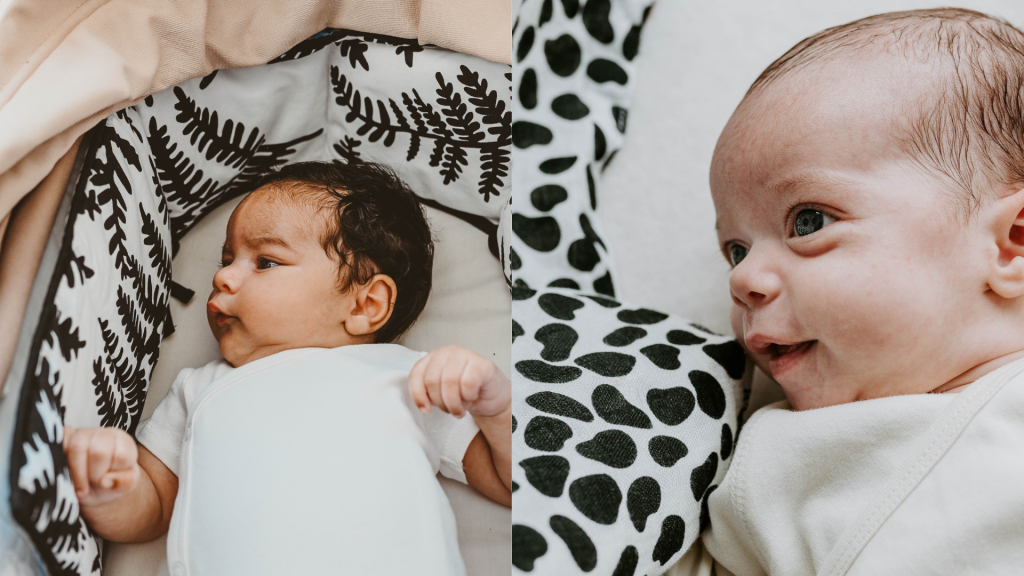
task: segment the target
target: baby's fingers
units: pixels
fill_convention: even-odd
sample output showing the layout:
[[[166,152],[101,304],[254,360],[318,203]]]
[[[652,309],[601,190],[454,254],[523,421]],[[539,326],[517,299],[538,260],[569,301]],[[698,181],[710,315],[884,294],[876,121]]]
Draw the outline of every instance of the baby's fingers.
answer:
[[[67,446],[65,450],[72,479],[76,492],[83,494],[88,494],[90,485],[89,478],[89,445],[91,434],[85,430],[79,430],[72,434],[67,441]]]
[[[135,486],[139,477],[139,471],[138,467],[132,467],[131,469],[114,471],[109,472],[102,477],[99,482],[99,486],[101,489],[113,492],[126,492],[132,490]]]
[[[424,374],[424,383],[427,394],[431,403],[445,411],[447,410],[442,397],[441,386],[442,375],[446,364],[446,359],[435,352],[431,356],[431,362],[426,368]]]
[[[99,486],[101,478],[109,471],[111,470],[115,451],[116,439],[113,435],[100,433],[96,433],[91,435],[88,447],[88,478],[92,486]]]
[[[418,361],[414,366],[410,372],[408,380],[409,391],[412,399],[419,410],[424,413],[429,413],[431,406],[424,380],[424,374],[430,357],[426,356]]]
[[[470,405],[479,399],[481,387],[484,379],[483,372],[478,362],[468,362],[462,375],[462,398],[463,402]]]
[[[137,463],[138,459],[138,448],[133,438],[126,433],[119,433],[114,436],[115,443],[113,455],[111,461],[111,470],[124,470],[133,469]]]
[[[62,446],[66,453],[69,447],[69,442],[71,438],[75,433],[76,429],[65,425],[63,428]]]
[[[464,359],[451,359],[445,364],[441,378],[441,395],[448,412],[457,417],[461,417],[465,412],[462,399],[462,387],[463,373],[466,367],[466,363]]]

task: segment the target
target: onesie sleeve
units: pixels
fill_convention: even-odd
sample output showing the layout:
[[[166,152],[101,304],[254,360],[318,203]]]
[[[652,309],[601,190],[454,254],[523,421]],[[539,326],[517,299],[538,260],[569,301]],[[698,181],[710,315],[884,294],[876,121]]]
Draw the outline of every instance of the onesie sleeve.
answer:
[[[466,450],[479,431],[478,427],[472,417],[468,414],[460,419],[452,416],[435,407],[423,418],[424,428],[429,439],[438,452],[440,459],[440,472],[443,476],[464,483],[468,483],[462,465]]]
[[[140,423],[136,431],[136,439],[168,467],[174,474],[178,476],[180,453],[184,435],[187,415],[187,408],[184,389],[186,382],[195,370],[187,367],[179,372],[168,393],[155,410],[151,418]]]

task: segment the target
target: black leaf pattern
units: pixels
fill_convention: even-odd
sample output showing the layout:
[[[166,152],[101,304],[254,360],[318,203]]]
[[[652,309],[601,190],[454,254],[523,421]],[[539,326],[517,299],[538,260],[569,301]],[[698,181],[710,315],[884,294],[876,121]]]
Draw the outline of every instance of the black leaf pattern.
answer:
[[[204,211],[197,216],[203,215],[217,206],[241,193],[248,191],[259,176],[284,164],[289,156],[295,153],[295,146],[313,139],[323,134],[323,129],[319,129],[313,132],[282,143],[264,143],[254,150],[253,154],[245,159],[242,171],[223,186],[215,191],[212,195],[214,201],[203,206]],[[198,216],[192,222],[198,221]]]
[[[140,356],[139,352],[144,347],[148,337],[147,331],[142,322],[138,311],[135,305],[127,296],[120,285],[118,288],[116,301],[117,311],[132,353],[136,357]]]
[[[71,254],[69,266],[63,270],[62,274],[66,279],[69,288],[74,288],[76,284],[74,272],[77,268],[80,283],[84,283],[87,278],[91,278],[95,272],[85,264],[85,257],[80,255]]]
[[[85,346],[85,342],[81,340],[78,328],[73,326],[71,317],[61,320],[61,313],[55,305],[46,309],[41,320],[41,325],[46,327],[46,331],[43,337],[43,341],[47,342],[52,348],[59,349],[66,362],[70,360],[77,355],[77,352]]]
[[[487,81],[465,66],[460,66],[461,74],[456,77],[465,90],[466,98],[439,72],[434,78],[438,81],[436,108],[422,98],[416,89],[402,93],[402,106],[394,100],[374,100],[360,92],[338,66],[331,66],[330,76],[336,104],[349,110],[343,120],[347,123],[357,123],[356,134],[373,142],[382,140],[385,147],[393,146],[398,133],[408,134],[410,138],[405,160],[410,161],[418,156],[423,138],[435,140],[428,162],[430,166],[437,167],[445,185],[458,180],[468,162],[468,149],[480,149],[482,173],[478,188],[485,202],[500,194],[499,190],[508,174],[511,150],[511,113],[504,102],[498,98],[497,91],[488,89]],[[357,141],[348,136],[333,147],[343,159],[352,160]],[[495,138],[489,142],[488,133]],[[488,126],[485,133],[481,124]]]
[[[100,213],[101,209],[97,201],[96,192],[92,190],[87,195],[83,193],[80,197],[81,201],[77,208],[77,212],[75,213],[87,214],[91,220],[95,220],[96,213]]]
[[[423,51],[423,47],[417,43],[411,42],[407,44],[399,45],[394,52],[398,55],[403,55],[404,53],[406,66],[412,69],[413,63],[413,57],[415,53]]]
[[[114,399],[113,402],[96,403],[105,426],[117,426],[133,435],[138,422],[149,381],[146,372],[137,362],[133,365],[134,357],[125,355],[120,345],[119,339],[104,319],[98,319],[104,344],[101,364],[108,370],[111,378],[102,381],[114,390],[106,395],[106,399]],[[96,372],[96,365],[94,361],[94,379]],[[98,390],[97,395],[103,395]]]
[[[151,247],[148,254],[151,264],[156,270],[159,278],[165,283],[169,282],[171,277],[171,257],[161,236],[158,232],[154,221],[145,210],[141,202],[139,204],[139,211],[142,221],[141,231],[144,237],[144,245]]]
[[[208,197],[211,190],[218,187],[219,182],[204,178],[203,170],[197,170],[185,153],[177,150],[177,143],[171,143],[166,125],[161,127],[151,116],[149,126],[148,142],[152,153],[155,173],[160,189],[167,201],[180,205],[189,206],[199,205]],[[179,238],[185,233],[186,220],[171,217],[172,254],[176,254],[179,246]]]
[[[353,69],[359,64],[364,70],[369,71],[369,65],[365,58],[365,53],[367,49],[367,45],[359,38],[348,38],[340,42],[340,52],[343,57],[348,57],[350,65]]]
[[[348,31],[337,29],[325,29],[290,49],[285,53],[269,62],[271,64],[292,60],[300,59],[313,54],[328,46],[335,43],[341,38],[345,37],[348,33]]]
[[[139,131],[135,126],[133,121],[126,111],[126,109],[122,109],[117,112],[115,116],[125,122],[129,127],[140,143],[143,141],[142,135]],[[134,153],[134,150],[131,151]]]
[[[149,160],[151,171],[151,181],[154,187],[154,191],[158,201],[157,209],[162,218],[162,225],[167,226],[169,217],[167,200],[160,181],[157,175],[157,170],[154,158],[150,155]]]
[[[265,139],[257,129],[253,129],[244,143],[245,126],[229,119],[224,122],[223,128],[219,129],[219,119],[216,111],[211,113],[208,109],[198,107],[193,99],[189,98],[180,87],[174,87],[174,93],[178,100],[175,109],[179,111],[175,121],[186,124],[182,133],[187,136],[191,135],[190,143],[200,152],[206,151],[206,160],[213,160],[234,168],[241,166],[247,158],[252,156]]]
[[[228,200],[247,190],[261,174],[285,163],[287,157],[295,153],[295,146],[323,134],[322,129],[284,143],[267,143],[257,127],[252,129],[249,140],[258,143],[253,147],[246,145],[234,148],[231,154],[210,155],[218,141],[216,134],[217,114],[203,110],[183,116],[178,106],[183,102],[192,102],[187,96],[176,94],[180,88],[175,88],[179,113],[176,119],[186,125],[183,133],[188,134],[191,128],[194,142],[203,130],[214,130],[205,136],[211,144],[205,157],[235,167],[241,166],[241,171],[223,186],[209,178],[204,180],[202,169],[198,171],[182,150],[178,152],[176,144],[171,143],[167,128],[151,117],[148,137],[161,187],[168,200],[177,205],[176,215],[171,217],[172,255],[176,253],[182,236],[207,213]],[[244,126],[229,119],[225,123],[225,130],[230,126],[237,126],[234,141],[240,141]]]
[[[496,136],[496,140],[483,146],[481,150],[482,171],[479,189],[487,202],[490,195],[499,195],[498,188],[503,185],[503,178],[508,175],[511,147],[511,111],[506,109],[505,102],[499,99],[496,91],[488,91],[488,82],[480,78],[478,73],[470,71],[467,66],[460,66],[461,73],[457,78],[463,85],[471,103],[481,115],[481,121],[489,127],[487,132]]]
[[[204,90],[210,85],[217,75],[218,71],[219,70],[215,70],[201,79],[199,86],[200,90]]]
[[[169,300],[169,279],[159,284],[153,281],[152,277],[144,273],[140,268],[134,256],[128,260],[128,277],[132,282],[132,286],[139,304],[139,309],[146,321],[155,326],[166,319]]]
[[[371,42],[389,45],[396,47],[395,54],[404,57],[405,64],[411,68],[413,64],[413,58],[416,53],[423,51],[423,47],[414,40],[349,30],[328,28],[318,33],[297,45],[282,55],[270,61],[271,64],[290,60],[300,59],[313,54],[332,44],[342,45],[342,56],[349,57],[353,69],[358,63],[368,71],[368,64],[361,56],[366,50],[365,46],[359,50],[359,55],[353,60],[352,52],[357,43]],[[346,42],[349,49],[345,49]]]
[[[115,266],[123,268],[125,259],[129,255],[124,243],[127,238],[123,226],[126,222],[126,205],[121,189],[132,195],[131,184],[123,167],[117,160],[113,153],[115,147],[119,147],[124,140],[119,137],[114,129],[108,125],[104,125],[102,136],[101,151],[105,153],[102,161],[97,157],[88,181],[100,190],[96,198],[97,202],[100,206],[110,206],[112,212],[104,222],[104,229],[112,231],[108,246],[109,253],[115,256]],[[141,170],[137,155],[132,151],[136,163]],[[126,154],[125,159],[131,164],[131,158]]]
[[[63,416],[60,397],[53,390],[59,386],[59,373],[55,372],[51,375],[51,367],[47,358],[42,358],[33,374],[28,377],[19,400],[19,413],[28,415],[19,425],[14,444],[23,448],[12,450],[9,482],[12,488],[11,499],[12,514],[21,525],[35,527],[28,533],[37,549],[50,552],[42,557],[51,575],[78,574],[79,565],[73,553],[83,549],[90,535],[84,523],[80,521],[77,506],[59,488],[59,484],[70,485],[65,454],[59,447],[62,437],[61,420]],[[38,468],[23,479],[29,459],[45,458],[52,458],[52,466]],[[70,560],[58,561],[54,554],[69,556]],[[25,412],[26,404],[34,408]],[[24,488],[27,479],[29,487]]]
[[[339,155],[343,159],[348,163],[360,161],[360,155],[356,148],[361,145],[361,141],[346,135],[340,142],[334,145],[334,149]]]

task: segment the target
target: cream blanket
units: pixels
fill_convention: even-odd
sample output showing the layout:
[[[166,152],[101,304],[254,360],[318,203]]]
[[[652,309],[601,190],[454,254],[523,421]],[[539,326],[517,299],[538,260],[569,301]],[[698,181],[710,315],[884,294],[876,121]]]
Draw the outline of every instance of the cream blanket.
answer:
[[[715,561],[716,574],[843,575],[1024,574],[1024,361],[1017,361],[992,372],[958,394],[891,397],[802,412],[792,412],[783,401],[760,410],[742,430],[734,461],[723,482],[709,500],[711,525],[702,542]],[[675,575],[708,574],[711,564],[704,550],[696,549],[671,571]]]

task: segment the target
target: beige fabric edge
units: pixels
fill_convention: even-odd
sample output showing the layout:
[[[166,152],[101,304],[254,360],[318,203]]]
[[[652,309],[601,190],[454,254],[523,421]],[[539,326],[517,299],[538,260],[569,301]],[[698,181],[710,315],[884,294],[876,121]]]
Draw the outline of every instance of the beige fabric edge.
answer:
[[[104,116],[133,104],[147,95],[218,69],[262,64],[325,27],[337,27],[410,38],[501,63],[511,63],[511,0],[264,0],[247,2],[240,0],[58,0],[40,3],[35,0],[15,0],[0,24],[0,128],[0,217],[5,216],[44,176],[77,138]]]
[[[62,199],[71,175],[81,138],[79,138],[56,164],[46,179],[42,182],[16,206],[10,215],[5,235],[0,231],[4,243],[0,247],[0,352],[0,394],[12,364],[27,305],[35,278]]]

